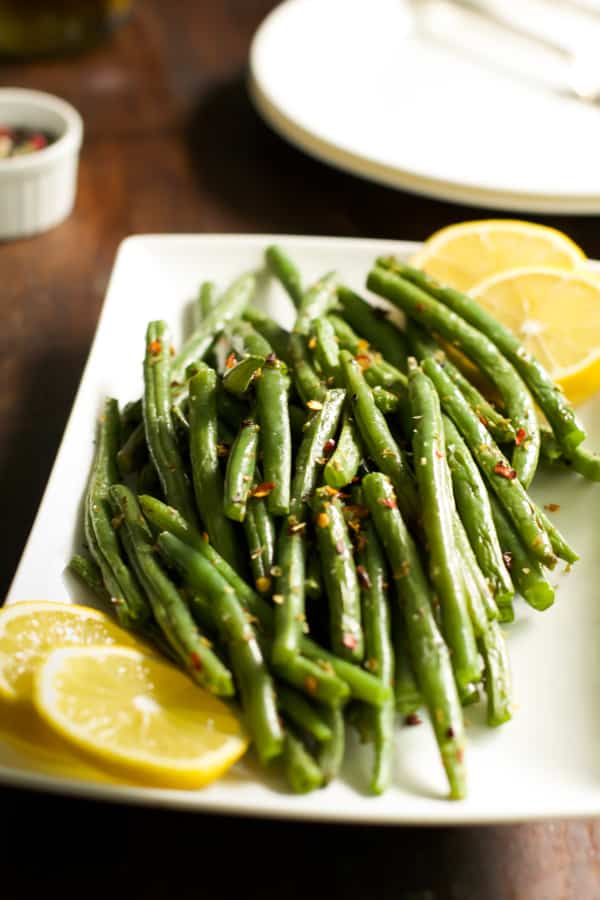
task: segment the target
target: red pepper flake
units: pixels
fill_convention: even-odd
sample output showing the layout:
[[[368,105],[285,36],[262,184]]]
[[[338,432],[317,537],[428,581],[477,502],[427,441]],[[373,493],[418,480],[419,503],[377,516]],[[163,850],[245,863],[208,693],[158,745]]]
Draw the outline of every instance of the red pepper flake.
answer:
[[[521,427],[517,430],[515,438],[515,443],[518,447],[524,442],[528,435],[525,429]]]
[[[235,353],[231,352],[228,356],[225,362],[225,369],[229,369],[233,368],[236,364],[237,358]]]
[[[488,419],[484,416],[482,415],[480,415],[478,416],[479,420],[484,427],[487,427],[488,425]]]
[[[323,454],[328,457],[333,451],[335,449],[336,443],[335,439],[331,438],[324,442],[323,449]]]
[[[342,645],[347,648],[351,650],[355,649],[357,645],[357,638],[353,635],[349,634],[345,634],[342,639]]]
[[[309,349],[315,349],[317,345],[317,338],[314,336],[309,339],[308,344]]]
[[[323,405],[322,403],[316,400],[310,400],[305,403],[307,408],[314,411],[319,410],[321,410]]]
[[[517,478],[517,471],[504,463],[498,462],[494,467],[494,472],[498,475],[511,481]]]
[[[370,577],[366,569],[363,565],[358,565],[356,568],[358,578],[360,583],[362,587],[366,589],[370,589],[372,585]]]
[[[209,543],[209,536],[208,532],[204,531],[202,534],[202,536],[203,540],[207,543]]]
[[[326,485],[322,488],[323,491],[331,496],[337,497],[338,495],[338,489],[332,486]]]
[[[378,504],[379,504],[391,509],[397,508],[397,503],[396,499],[392,498],[381,498],[377,500]]]
[[[307,676],[304,680],[304,685],[307,692],[311,694],[316,694],[318,687],[318,682],[315,676]]]
[[[369,354],[365,354],[361,353],[356,355],[355,358],[360,367],[363,371],[367,370],[371,364],[371,358]]]
[[[435,452],[436,457],[439,459],[443,459],[445,455],[443,452],[438,449],[436,449]]]
[[[265,482],[257,485],[250,491],[250,497],[261,498],[268,496],[274,489],[276,485],[272,482]]]
[[[274,352],[270,352],[265,359],[265,363],[268,367],[273,368],[277,368],[279,365],[279,360]]]
[[[369,342],[366,340],[362,338],[358,340],[357,345],[358,349],[362,352],[368,351],[369,347]]]
[[[327,513],[322,512],[318,514],[316,522],[319,528],[325,528],[329,525],[330,519]]]
[[[560,505],[556,503],[547,503],[549,504],[545,504],[544,509],[545,509],[550,512],[556,512],[560,510]]]
[[[404,721],[407,726],[416,726],[422,723],[422,720],[419,715],[415,712],[409,714],[405,717]]]
[[[152,355],[157,355],[161,353],[162,349],[162,342],[159,340],[154,340],[150,342],[148,349]]]
[[[201,671],[203,667],[201,660],[197,652],[192,652],[190,656],[190,661],[193,668],[197,671]]]
[[[455,733],[453,728],[450,725],[446,730],[446,736],[447,738],[452,739],[455,737]]]
[[[509,571],[512,567],[513,561],[513,557],[511,551],[504,551],[502,555],[504,562],[506,566]]]

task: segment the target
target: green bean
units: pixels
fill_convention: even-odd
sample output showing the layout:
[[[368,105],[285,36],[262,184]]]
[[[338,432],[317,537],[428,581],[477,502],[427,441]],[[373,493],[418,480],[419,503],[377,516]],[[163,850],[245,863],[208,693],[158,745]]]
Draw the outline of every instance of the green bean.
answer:
[[[351,483],[356,476],[364,455],[359,435],[354,420],[350,414],[344,416],[343,424],[337,444],[333,453],[326,464],[324,470],[324,479],[327,485],[340,489]]]
[[[213,282],[205,281],[201,285],[198,294],[196,307],[198,315],[197,327],[201,327],[214,308],[217,302],[216,290],[216,286]]]
[[[307,403],[311,401],[322,401],[326,391],[326,387],[321,380],[310,360],[304,335],[292,333],[289,342],[289,355],[295,387],[303,402]]]
[[[200,326],[188,339],[173,360],[171,367],[171,380],[176,383],[183,381],[185,370],[189,364],[202,358],[212,345],[215,335],[224,328],[227,322],[240,316],[254,295],[256,288],[256,276],[250,273],[241,276],[230,286],[222,297],[217,301]]]
[[[417,497],[413,479],[404,453],[393,438],[384,416],[377,407],[371,390],[364,378],[359,365],[347,351],[341,351],[340,356],[344,378],[348,392],[352,399],[354,417],[364,444],[380,470],[390,477],[396,489],[400,506],[404,516],[409,520],[414,520],[417,515]]]
[[[487,630],[481,638],[480,645],[485,667],[485,681],[487,697],[487,722],[489,726],[498,726],[509,720],[512,715],[512,680],[507,648],[502,631],[497,622],[490,622]]]
[[[424,704],[423,696],[417,682],[414,665],[412,661],[405,621],[401,612],[397,610],[393,617],[393,621],[395,672],[394,681],[395,708],[402,717],[407,718],[415,714]]]
[[[292,454],[291,432],[288,403],[289,380],[278,359],[267,359],[257,386],[257,415],[260,428],[260,444],[263,461],[263,472],[266,482],[274,485],[267,499],[267,507],[272,516],[282,516],[288,514],[290,501]]]
[[[491,340],[519,373],[539,404],[560,444],[569,452],[575,449],[585,438],[585,433],[565,395],[555,383],[548,372],[534,356],[526,351],[518,337],[487,311],[481,304],[457,290],[439,284],[423,272],[393,260],[392,264],[393,270],[412,283],[421,288]]]
[[[303,290],[300,272],[281,246],[277,245],[270,245],[265,252],[266,261],[270,270],[278,279],[294,303],[295,307],[299,307],[302,301],[304,291]]]
[[[325,714],[309,702],[304,696],[295,690],[285,685],[279,684],[277,688],[277,699],[278,705],[283,714],[296,726],[313,737],[317,742],[328,742],[333,736],[333,731],[327,722]]]
[[[540,563],[527,551],[506,512],[495,496],[491,496],[492,511],[498,537],[511,577],[517,590],[530,606],[538,610],[544,610],[554,603],[554,591],[545,577]]]
[[[259,437],[259,428],[252,419],[247,419],[242,422],[241,428],[232,446],[228,456],[224,486],[224,511],[226,516],[235,521],[243,522],[245,518],[248,498],[251,490],[256,465]]]
[[[265,500],[261,498],[252,498],[248,501],[244,523],[244,528],[249,551],[251,568],[255,586],[261,594],[271,594],[271,570],[274,563],[275,547],[275,530],[273,521],[267,510]]]
[[[312,323],[325,316],[336,300],[336,287],[337,275],[334,271],[323,276],[302,294],[298,308],[297,318],[293,331],[297,334],[308,336],[310,332]]]
[[[169,359],[170,338],[166,323],[159,321],[149,323],[146,335],[146,352],[144,362],[144,390],[143,405],[146,440],[165,495],[169,504],[178,509],[184,517],[194,525],[197,521],[192,495],[179,450],[171,418]]]
[[[481,393],[448,358],[437,342],[423,331],[415,322],[409,319],[406,326],[406,333],[414,353],[420,361],[429,356],[436,358],[444,368],[445,372],[459,389],[473,410],[498,443],[513,443],[516,436],[510,421],[501,415],[485,398]]]
[[[237,538],[230,520],[226,517],[224,509],[224,486],[218,458],[218,440],[216,403],[217,381],[217,374],[205,364],[201,364],[199,371],[190,381],[190,450],[194,488],[198,509],[213,546],[234,568],[239,569],[241,565]]]
[[[372,523],[369,519],[359,520],[361,528],[357,544],[357,571],[361,593],[362,620],[364,632],[366,664],[371,672],[388,685],[392,684],[394,679],[394,658],[391,634],[390,613],[388,597],[388,583],[389,577],[384,552]],[[362,490],[353,491],[353,502],[358,509],[363,507]]]
[[[551,463],[558,464],[570,469],[591,481],[600,481],[600,456],[591,452],[580,446],[566,454],[556,440],[551,432],[542,429],[542,439],[541,450],[543,458]]]
[[[357,294],[342,285],[337,292],[338,299],[342,307],[342,315],[355,331],[368,341],[370,345],[382,354],[385,360],[402,371],[406,371],[407,355],[407,348],[404,336],[387,318],[384,310],[380,307],[373,306]]]
[[[323,317],[316,320],[312,325],[313,335],[309,342],[310,348],[315,342],[314,353],[321,371],[328,381],[335,384],[339,383],[340,372],[339,359],[339,348],[333,327],[327,318]]]
[[[230,367],[225,370],[222,379],[222,385],[225,390],[237,397],[243,398],[244,396],[260,375],[265,362],[265,357],[257,355],[247,355]]]
[[[533,556],[552,568],[556,561],[548,535],[538,521],[535,509],[516,473],[459,391],[436,360],[429,358],[423,362],[423,369],[435,385],[446,413],[460,432],[493,491],[505,508],[517,531]]]
[[[198,630],[190,612],[175,586],[169,579],[156,560],[152,535],[142,515],[138,502],[130,490],[121,484],[110,487],[110,499],[116,514],[122,516],[121,536],[131,563],[148,596],[156,621],[186,670],[195,681],[217,695],[230,696],[234,694],[234,686],[230,672],[210,648],[209,643]]]
[[[305,540],[301,532],[291,530],[286,520],[282,525],[278,540],[276,553],[277,569],[276,591],[272,598],[275,604],[275,635],[271,659],[274,665],[285,666],[298,655],[301,635],[305,626]]]
[[[148,459],[148,449],[145,432],[144,423],[140,422],[131,432],[126,440],[120,448],[117,454],[117,463],[120,475],[124,477],[129,474],[133,474],[141,469]]]
[[[151,615],[150,609],[138,582],[123,558],[119,544],[112,525],[112,515],[109,505],[109,489],[118,479],[116,456],[119,440],[120,421],[117,401],[107,397],[99,428],[96,454],[84,503],[85,507],[84,522],[86,540],[90,553],[99,567],[120,624],[127,628],[138,628],[148,621]]]
[[[448,417],[443,417],[447,457],[452,477],[454,495],[459,514],[480,568],[488,583],[499,606],[507,606],[511,604],[514,593],[514,587],[505,566],[493,519],[490,502],[486,486],[469,450],[454,424]]]
[[[499,390],[516,433],[523,436],[513,455],[513,464],[523,484],[527,487],[534,476],[538,460],[540,438],[535,408],[532,398],[515,369],[504,357],[493,342],[455,313],[426,292],[395,273],[376,266],[369,274],[366,285],[376,293],[390,300],[409,316],[418,320],[429,329],[436,331],[476,362]]]
[[[308,793],[322,786],[323,780],[321,769],[315,760],[310,754],[300,739],[287,730],[285,736],[283,755],[283,766],[286,779],[294,793],[301,794]]]
[[[499,615],[497,607],[488,584],[480,569],[463,525],[456,511],[454,511],[453,522],[456,549],[460,557],[461,569],[470,617],[476,639],[483,635],[487,629],[489,621],[497,619]]]
[[[110,604],[111,599],[103,580],[101,569],[94,561],[76,553],[71,559],[67,567],[68,571],[75,575],[85,586],[89,588],[96,597],[108,604]]]
[[[242,699],[242,705],[250,732],[260,759],[263,763],[281,754],[283,743],[283,734],[278,718],[274,687],[253,628],[233,589],[202,555],[168,532],[163,532],[158,539],[158,545],[167,562],[182,574],[185,585],[194,593],[207,598],[212,606],[215,620],[222,638],[227,646],[232,666]]]
[[[334,653],[344,659],[357,662],[364,658],[364,640],[361,622],[359,585],[353,557],[352,546],[341,503],[338,498],[326,492],[317,492],[313,508],[315,516],[317,540],[324,582],[328,598],[330,619],[330,641]]]
[[[417,549],[401,517],[391,482],[382,473],[373,473],[364,478],[362,484],[364,498],[389,561],[395,573],[394,584],[400,611],[404,617],[414,669],[428,709],[453,798],[458,799],[464,796],[466,789],[464,765],[464,731],[462,711],[453,674],[449,651],[439,631],[432,607],[430,589],[424,574]]]
[[[457,548],[453,521],[454,509],[450,475],[446,458],[443,425],[439,398],[433,384],[415,364],[411,369],[409,360],[409,395],[412,417],[415,423],[412,442],[423,526],[429,550],[429,566],[430,576],[439,598],[444,636],[451,650],[457,681],[461,686],[478,680],[480,675],[479,660],[469,613],[468,602],[463,579],[461,557]]]
[[[288,348],[290,334],[271,318],[250,304],[244,311],[243,316],[243,320],[251,324],[255,331],[261,335],[269,344],[279,359],[289,365],[290,363]]]
[[[323,782],[326,786],[338,776],[343,761],[345,746],[345,724],[343,711],[338,708],[324,710],[324,716],[332,734],[331,739],[320,745],[318,749],[317,760],[323,778]]]
[[[286,661],[284,665],[273,664],[274,671],[279,679],[297,688],[307,695],[325,706],[334,708],[346,702],[353,688],[347,683],[347,679],[337,675],[333,668],[322,662],[320,655],[313,659],[306,656],[297,656]],[[303,639],[302,651],[311,650],[313,643],[305,643],[309,639]],[[357,670],[361,674],[367,675]]]
[[[377,706],[384,704],[392,695],[390,688],[373,675],[356,665],[325,649],[306,636],[301,639],[300,650],[304,657],[314,661],[326,671],[333,672],[348,686],[351,696],[355,699]]]

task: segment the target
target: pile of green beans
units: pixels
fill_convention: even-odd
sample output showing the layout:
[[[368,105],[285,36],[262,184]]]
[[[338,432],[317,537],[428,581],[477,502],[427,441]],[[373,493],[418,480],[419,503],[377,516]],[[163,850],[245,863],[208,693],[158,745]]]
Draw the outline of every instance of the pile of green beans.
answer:
[[[546,573],[561,559],[572,565],[578,555],[527,493],[539,459],[600,481],[600,461],[580,445],[585,435],[571,407],[539,363],[521,350],[518,339],[469,298],[395,259],[378,259],[365,282],[370,290],[405,314],[405,326],[395,325],[380,302],[376,308],[328,272],[309,286],[283,248],[271,245],[265,252],[265,271],[286,290],[297,312],[290,332],[251,305],[262,278],[244,273],[221,294],[212,282],[203,282],[193,308],[195,330],[176,353],[165,321],[148,324],[143,368],[144,396],[120,409],[115,398],[106,399],[84,508],[85,552],[74,555],[69,570],[114,609],[120,623],[153,643],[205,690],[236,699],[261,764],[279,768],[293,792],[304,793],[328,784],[341,769],[348,730],[355,727],[372,747],[372,769],[366,780],[372,793],[381,794],[392,780],[394,753],[402,753],[403,731],[428,714],[453,800],[466,794],[464,707],[485,700],[490,727],[509,721],[513,707],[510,665],[502,625],[516,618],[518,596],[539,611],[555,602]],[[494,397],[486,396],[444,352],[451,343],[495,385]],[[535,403],[550,425],[540,428]]]

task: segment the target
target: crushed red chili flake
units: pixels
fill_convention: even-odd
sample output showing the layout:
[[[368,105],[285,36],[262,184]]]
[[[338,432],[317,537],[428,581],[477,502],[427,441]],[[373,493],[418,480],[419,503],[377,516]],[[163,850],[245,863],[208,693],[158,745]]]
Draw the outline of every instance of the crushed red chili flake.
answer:
[[[203,540],[207,543],[209,543],[209,536],[208,532],[204,531],[202,534],[202,536]]]
[[[407,726],[416,726],[422,723],[422,719],[420,717],[417,713],[411,713],[406,715],[404,721]]]
[[[199,671],[203,668],[201,660],[199,656],[196,652],[192,652],[190,656],[190,661],[192,665],[195,670]]]
[[[322,528],[326,528],[329,524],[330,520],[328,515],[323,512],[318,514],[316,521],[318,527]]]
[[[317,338],[314,336],[308,341],[308,345],[309,349],[315,349],[317,345]]]
[[[512,481],[517,478],[517,471],[505,463],[499,462],[494,466],[494,472],[502,477]]]
[[[326,485],[322,487],[322,489],[324,493],[337,497],[338,495],[338,489],[332,486]]]
[[[369,343],[366,339],[360,338],[357,343],[357,346],[360,351],[367,351],[369,347]]]
[[[544,509],[545,509],[550,512],[556,512],[560,510],[560,504],[554,503],[547,503],[549,504],[545,504]]]
[[[515,439],[515,443],[518,447],[524,442],[528,435],[524,428],[519,428],[516,433]]]
[[[435,454],[437,458],[442,459],[444,458],[445,454],[441,451],[438,449],[436,449]]]
[[[393,498],[381,498],[377,500],[378,504],[379,504],[391,509],[397,508],[397,501]]]
[[[335,439],[331,438],[324,442],[323,449],[323,455],[329,456],[333,451],[335,449],[336,443]]]
[[[361,369],[364,371],[370,367],[371,363],[371,358],[369,354],[365,354],[361,353],[356,355],[355,358]]]
[[[256,498],[262,498],[267,496],[273,491],[275,487],[275,483],[271,482],[266,482],[256,485],[250,492],[250,496]]]
[[[265,360],[266,365],[273,368],[277,367],[279,364],[279,360],[274,352],[270,352],[267,356]]]
[[[502,555],[504,562],[506,566],[509,571],[512,567],[513,561],[513,557],[511,551],[504,551]]]
[[[148,349],[152,355],[157,355],[161,353],[162,347],[162,342],[159,340],[154,340],[150,342]]]
[[[370,577],[366,569],[363,565],[358,565],[356,568],[357,575],[360,583],[362,587],[366,589],[370,589],[372,585]]]
[[[454,738],[455,734],[454,730],[450,725],[446,730],[446,736],[450,739]]]
[[[488,425],[488,420],[485,416],[481,415],[478,416],[479,420],[484,427],[487,427]]]
[[[355,649],[357,645],[357,638],[353,635],[349,634],[345,634],[342,639],[343,646],[351,650]]]
[[[235,353],[231,352],[228,356],[225,362],[225,369],[229,369],[233,368],[236,364],[237,359]]]
[[[318,684],[317,680],[315,676],[307,676],[304,680],[304,685],[308,693],[315,694],[318,688]]]

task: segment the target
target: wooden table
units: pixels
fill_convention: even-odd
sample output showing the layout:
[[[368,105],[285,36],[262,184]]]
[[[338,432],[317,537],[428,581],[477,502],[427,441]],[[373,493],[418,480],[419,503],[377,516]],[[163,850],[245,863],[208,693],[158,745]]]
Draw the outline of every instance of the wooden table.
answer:
[[[252,110],[244,86],[247,51],[253,31],[274,3],[270,0],[178,0],[172,3],[141,1],[132,20],[95,52],[72,60],[0,67],[0,83],[45,89],[68,98],[82,112],[86,129],[76,210],[67,222],[44,236],[0,246],[0,385],[0,467],[3,499],[1,580],[7,588],[42,494],[83,367],[118,243],[131,232],[279,232],[417,239],[452,221],[486,215],[485,211],[459,207],[377,187],[328,168],[302,155],[272,134]],[[147,900],[177,893],[218,898],[261,894],[265,899],[343,896],[365,900],[590,900],[600,897],[600,824],[594,823],[531,825],[502,828],[429,829],[361,829],[258,822],[126,808],[2,790],[2,894],[8,899],[41,895],[140,896]],[[600,232],[595,219],[553,218],[550,223],[568,231],[590,255],[600,256]]]

